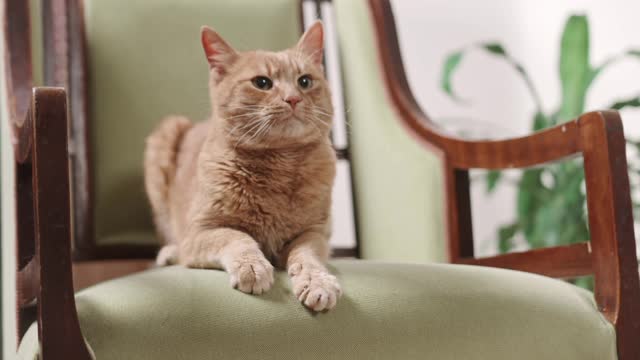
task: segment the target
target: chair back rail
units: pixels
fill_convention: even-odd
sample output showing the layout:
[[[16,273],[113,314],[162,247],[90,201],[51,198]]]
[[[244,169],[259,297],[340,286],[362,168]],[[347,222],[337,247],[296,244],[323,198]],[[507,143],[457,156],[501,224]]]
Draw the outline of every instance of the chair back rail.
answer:
[[[16,306],[18,343],[28,327],[37,318],[42,354],[48,358],[64,358],[68,355],[78,359],[90,359],[89,353],[82,339],[75,307],[71,274],[71,234],[69,173],[68,168],[68,157],[66,92],[60,88],[33,88],[30,11],[28,1],[6,0],[4,6],[3,32],[7,46],[4,71],[8,93],[9,120],[15,156],[16,210],[17,221],[16,272],[17,301]],[[54,334],[65,334],[61,338]]]
[[[17,307],[16,311],[18,316],[17,331],[20,337],[34,319],[32,310],[30,319],[24,319],[27,313],[26,306],[35,301],[37,288],[36,274],[38,273],[37,262],[34,258],[36,250],[35,246],[33,194],[32,187],[32,171],[30,160],[32,141],[29,109],[31,100],[31,91],[33,84],[31,45],[30,9],[28,1],[4,1],[3,35],[6,46],[4,76],[7,88],[9,121],[12,131],[10,135],[14,146],[15,163],[16,209],[17,222],[16,237],[22,240],[16,243],[16,265]]]
[[[42,16],[43,24],[44,68],[44,83],[49,86],[57,86],[66,88],[69,97],[70,113],[69,133],[71,142],[71,150],[73,218],[73,248],[74,260],[90,259],[97,256],[93,236],[94,231],[93,212],[93,181],[90,169],[91,148],[89,140],[90,136],[90,123],[88,119],[90,102],[88,100],[87,54],[84,27],[83,0],[50,0],[43,2]],[[153,256],[155,249],[144,249],[141,253],[136,249],[127,256]]]

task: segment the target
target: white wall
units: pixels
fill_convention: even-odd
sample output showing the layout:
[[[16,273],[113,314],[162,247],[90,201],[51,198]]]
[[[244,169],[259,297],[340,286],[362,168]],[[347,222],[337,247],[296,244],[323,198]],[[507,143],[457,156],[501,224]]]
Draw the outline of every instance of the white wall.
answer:
[[[512,55],[524,65],[541,95],[545,111],[555,110],[559,104],[561,91],[558,76],[559,38],[569,14],[586,14],[589,18],[591,34],[591,60],[593,65],[599,64],[608,57],[631,47],[640,48],[640,0],[577,0],[557,1],[551,0],[529,1],[495,0],[476,1],[460,0],[395,0],[393,2],[404,61],[410,83],[419,103],[434,120],[469,129],[481,135],[500,137],[527,134],[531,123],[533,104],[520,78],[503,61],[481,52],[472,52],[463,61],[453,83],[459,95],[468,102],[469,106],[462,106],[451,101],[439,88],[442,64],[447,54],[469,44],[491,40],[501,42]],[[483,183],[476,183],[472,188],[474,230],[477,240],[476,251],[482,255],[496,252],[494,238],[497,225],[508,222],[515,214],[515,190],[504,187],[492,197],[486,197]],[[626,60],[611,68],[595,81],[588,96],[587,109],[593,110],[604,107],[616,100],[640,94],[640,61]],[[623,110],[622,115],[627,134],[640,138],[640,110]]]

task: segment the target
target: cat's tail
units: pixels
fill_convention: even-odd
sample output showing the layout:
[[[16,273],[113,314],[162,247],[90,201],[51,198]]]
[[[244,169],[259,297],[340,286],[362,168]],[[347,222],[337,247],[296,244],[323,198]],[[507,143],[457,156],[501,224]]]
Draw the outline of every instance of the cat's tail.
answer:
[[[171,227],[169,200],[170,190],[175,177],[177,166],[177,157],[183,137],[193,124],[187,118],[178,116],[171,116],[162,121],[147,138],[144,157],[144,167],[145,187],[150,202],[157,231],[166,245],[175,241]]]

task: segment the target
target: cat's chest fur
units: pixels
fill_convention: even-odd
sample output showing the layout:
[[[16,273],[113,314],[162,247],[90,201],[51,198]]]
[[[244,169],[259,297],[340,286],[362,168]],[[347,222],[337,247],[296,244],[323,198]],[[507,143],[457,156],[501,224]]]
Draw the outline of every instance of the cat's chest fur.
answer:
[[[205,186],[209,205],[209,215],[215,225],[235,228],[249,233],[263,248],[266,252],[276,253],[286,243],[310,227],[325,223],[329,220],[331,193],[335,171],[335,156],[329,144],[320,144],[316,146],[286,151],[268,151],[251,154],[238,154],[217,159],[206,166],[204,179],[209,183]]]

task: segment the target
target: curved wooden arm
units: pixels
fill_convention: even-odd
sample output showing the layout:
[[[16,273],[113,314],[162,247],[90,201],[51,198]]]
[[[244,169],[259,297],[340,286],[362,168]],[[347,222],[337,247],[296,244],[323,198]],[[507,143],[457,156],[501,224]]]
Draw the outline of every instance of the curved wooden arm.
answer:
[[[435,146],[444,152],[451,166],[460,169],[482,168],[487,169],[522,168],[560,159],[580,152],[578,128],[576,120],[524,137],[495,141],[469,141],[442,132],[421,109],[411,91],[406,76],[397,39],[396,29],[389,0],[370,0],[370,6],[375,21],[377,48],[386,50],[378,52],[384,80],[389,97],[402,122],[419,141],[431,147]]]
[[[61,88],[34,88],[31,103],[24,121],[15,127],[16,137],[22,141],[29,139],[30,146],[23,148],[29,156],[17,161],[18,208],[25,210],[18,214],[18,242],[35,240],[35,252],[26,266],[18,270],[18,310],[27,309],[35,298],[37,305],[38,332],[43,359],[91,359],[82,336],[76,311],[72,278],[71,249],[71,232],[68,141],[67,132],[67,105],[66,92]]]
[[[20,0],[4,0],[5,17],[3,22],[6,47],[4,71],[8,93],[9,120],[15,153],[16,183],[17,249],[17,283],[18,343],[26,327],[30,325],[34,299],[37,305],[38,332],[43,359],[91,359],[80,330],[75,304],[72,277],[71,254],[71,219],[68,140],[67,95],[63,88],[33,88],[29,2]]]
[[[35,220],[36,258],[39,264],[38,321],[38,329],[43,359],[91,359],[81,333],[75,305],[72,277],[71,252],[71,212],[70,203],[67,101],[65,89],[59,88],[34,88],[28,123],[32,121],[32,146],[31,150],[33,201]]]
[[[450,258],[454,262],[509,268],[539,273],[550,276],[565,277],[593,274],[595,279],[595,297],[601,312],[616,328],[619,359],[640,359],[640,345],[635,338],[640,332],[640,289],[626,156],[625,141],[622,124],[617,112],[593,112],[583,115],[579,119],[521,138],[497,141],[469,141],[443,134],[421,110],[410,90],[403,68],[391,6],[388,0],[369,0],[377,34],[378,54],[388,95],[402,123],[421,143],[430,148],[435,147],[443,159],[448,200],[447,204]],[[481,259],[474,258],[467,169],[476,168],[490,169],[521,168],[558,160],[575,155],[583,155],[591,242],[502,255]]]

